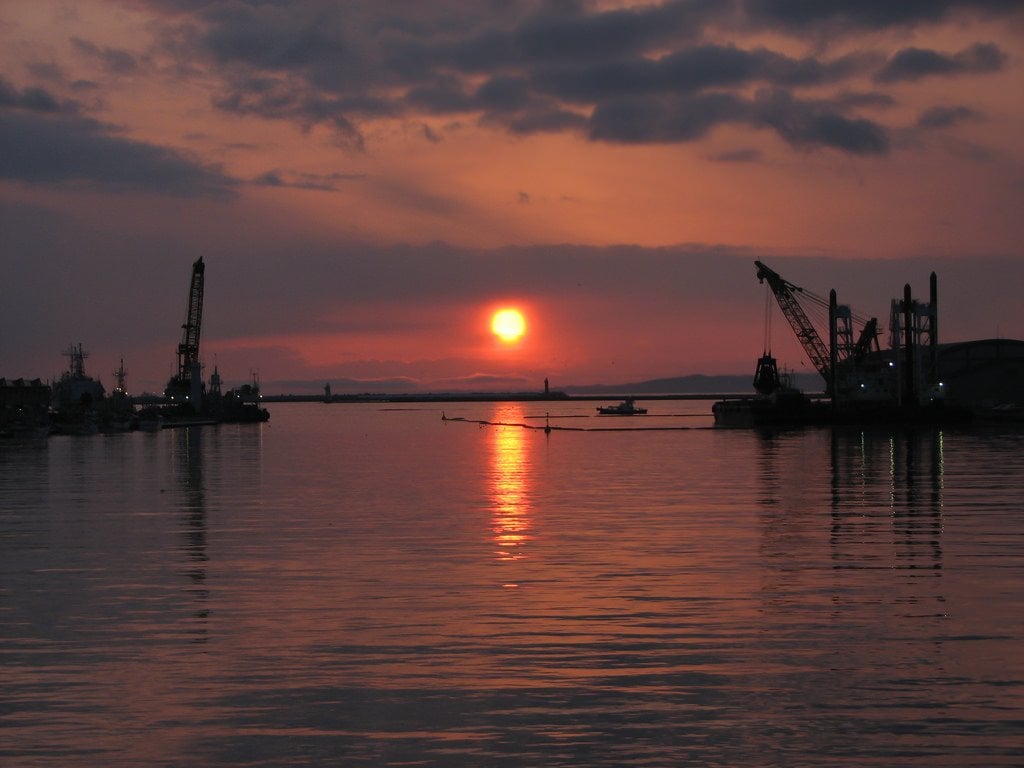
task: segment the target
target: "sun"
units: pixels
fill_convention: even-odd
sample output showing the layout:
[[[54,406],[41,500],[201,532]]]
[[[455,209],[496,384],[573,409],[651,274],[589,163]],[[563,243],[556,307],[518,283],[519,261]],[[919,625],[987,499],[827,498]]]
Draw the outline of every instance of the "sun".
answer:
[[[491,324],[491,331],[503,342],[511,344],[520,340],[526,332],[526,324],[524,316],[519,310],[511,308],[498,310],[492,317]]]

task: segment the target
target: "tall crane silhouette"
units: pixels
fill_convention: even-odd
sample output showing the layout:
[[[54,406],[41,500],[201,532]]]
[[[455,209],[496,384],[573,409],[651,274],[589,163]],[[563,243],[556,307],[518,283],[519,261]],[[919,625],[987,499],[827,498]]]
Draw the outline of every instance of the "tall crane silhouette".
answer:
[[[193,263],[186,320],[182,326],[183,332],[182,340],[177,349],[178,372],[169,381],[165,391],[165,397],[175,403],[190,403],[197,412],[202,406],[203,387],[199,357],[200,335],[201,329],[205,266],[201,257]]]
[[[878,324],[876,318],[864,318],[853,313],[849,306],[837,304],[835,290],[831,291],[827,300],[792,283],[759,261],[755,261],[758,281],[767,283],[809,360],[825,381],[827,394],[833,398],[876,396],[878,388],[874,387],[868,392],[866,371],[862,364],[870,351],[878,351]],[[766,351],[760,362],[754,385],[761,379],[768,383],[764,389],[777,385],[778,376],[773,367],[775,362]],[[825,313],[828,342],[824,340],[804,309],[805,302]],[[854,342],[854,321],[864,324],[859,336]],[[774,373],[774,381],[769,373]]]

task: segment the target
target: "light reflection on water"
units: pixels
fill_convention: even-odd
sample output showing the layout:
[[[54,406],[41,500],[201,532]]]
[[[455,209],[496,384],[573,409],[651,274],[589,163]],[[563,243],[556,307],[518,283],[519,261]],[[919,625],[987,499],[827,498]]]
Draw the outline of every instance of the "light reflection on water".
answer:
[[[531,528],[529,498],[529,485],[530,464],[528,452],[532,447],[527,431],[517,426],[496,426],[488,430],[492,444],[492,476],[494,503],[494,533],[497,557],[502,560],[518,560],[524,556],[524,548],[529,538]],[[513,402],[507,406],[500,415],[500,421],[509,424],[524,424],[523,405]]]
[[[1024,436],[1013,432],[715,431],[690,414],[658,416],[635,423],[695,427],[681,431],[591,432],[557,430],[601,425],[590,406],[560,405],[550,413],[555,431],[442,422],[437,408],[309,405],[275,406],[270,424],[42,441],[41,446],[0,446],[0,763],[22,766],[415,764],[439,766],[606,765],[1018,765],[1024,712],[1024,523],[1018,503],[1024,486]],[[546,404],[449,405],[447,415],[543,427]]]

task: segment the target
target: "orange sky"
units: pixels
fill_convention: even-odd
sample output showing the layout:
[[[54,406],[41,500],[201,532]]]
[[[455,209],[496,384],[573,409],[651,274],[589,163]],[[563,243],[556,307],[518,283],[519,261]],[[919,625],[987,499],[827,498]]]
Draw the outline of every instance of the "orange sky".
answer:
[[[91,373],[105,379],[124,355],[134,389],[160,390],[174,363],[192,261],[202,254],[208,266],[202,356],[232,381],[258,369],[269,391],[353,379],[356,388],[404,382],[409,387],[535,385],[546,376],[563,383],[623,382],[696,373],[746,373],[762,349],[764,298],[751,262],[762,257],[795,283],[869,303],[864,313],[884,315],[906,280],[925,288],[932,268],[940,274],[946,337],[1024,336],[1020,309],[1024,133],[1024,14],[996,0],[940,0],[926,4],[744,0],[718,3],[458,2],[149,2],[13,0],[0,7],[0,237],[5,269],[3,312],[0,376],[51,376],[62,370],[61,350],[78,341],[92,352]],[[496,347],[488,328],[490,307],[513,300],[526,309],[531,331],[519,345]],[[792,346],[780,321],[773,335],[782,350]],[[794,346],[790,366],[807,364]]]

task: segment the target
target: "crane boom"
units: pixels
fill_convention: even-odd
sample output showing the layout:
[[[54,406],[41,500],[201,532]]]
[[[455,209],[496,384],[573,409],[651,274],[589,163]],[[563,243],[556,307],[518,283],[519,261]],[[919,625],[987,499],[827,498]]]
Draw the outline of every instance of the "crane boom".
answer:
[[[204,287],[204,275],[205,267],[201,256],[193,265],[186,321],[183,325],[183,338],[178,347],[178,377],[183,383],[190,379],[193,365],[198,361]]]
[[[820,373],[826,382],[831,382],[831,364],[829,350],[799,303],[795,294],[803,293],[803,289],[782,278],[779,274],[769,268],[759,261],[755,261],[758,281],[763,282],[767,281],[782,311],[815,369]]]
[[[189,401],[194,409],[198,409],[201,403],[203,387],[201,379],[199,356],[199,349],[203,299],[205,266],[201,257],[193,263],[186,319],[182,327],[183,331],[182,340],[177,349],[177,374],[171,378],[165,390],[165,396],[173,402]]]

